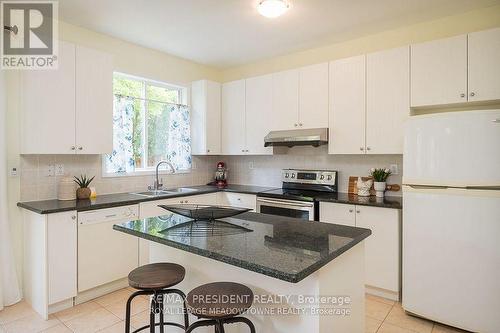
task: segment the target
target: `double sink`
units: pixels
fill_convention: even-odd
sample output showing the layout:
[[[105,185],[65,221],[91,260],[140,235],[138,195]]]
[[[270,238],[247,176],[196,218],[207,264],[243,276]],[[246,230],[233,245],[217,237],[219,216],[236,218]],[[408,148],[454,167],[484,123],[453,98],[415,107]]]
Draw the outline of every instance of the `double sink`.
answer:
[[[135,192],[130,194],[132,194],[149,197],[166,196],[179,194],[184,193],[189,193],[199,191],[196,189],[184,187],[183,187],[178,188],[161,190],[151,190],[140,192]]]

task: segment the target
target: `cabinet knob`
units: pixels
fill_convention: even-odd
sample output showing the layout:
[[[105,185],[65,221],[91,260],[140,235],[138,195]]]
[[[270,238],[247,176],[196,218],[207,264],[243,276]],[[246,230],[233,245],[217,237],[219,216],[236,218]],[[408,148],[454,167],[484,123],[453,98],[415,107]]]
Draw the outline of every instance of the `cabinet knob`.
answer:
[[[359,215],[360,211],[361,210],[356,210],[356,214],[357,212]]]
[[[79,146],[81,147],[78,147],[78,150],[81,150],[79,151],[83,150],[83,147]]]
[[[210,149],[207,149],[207,152],[210,152]]]
[[[242,149],[241,152],[245,152],[246,151]]]
[[[75,150],[77,148],[75,146],[71,146],[71,150]]]
[[[465,93],[461,93],[460,96],[461,98],[465,98],[466,94],[465,96]]]
[[[360,147],[360,151],[364,151],[364,148],[362,147]]]
[[[297,127],[298,125],[299,124],[294,124],[294,127]]]
[[[70,219],[75,220],[76,218],[76,216],[74,215],[70,217],[72,218]]]
[[[371,147],[369,147],[365,148],[369,151],[371,150]]]
[[[349,209],[349,212],[352,213],[353,211],[353,209]]]
[[[299,126],[302,127],[304,125],[301,123],[299,123]]]
[[[470,94],[471,97],[475,96],[475,94],[476,93],[472,92]]]

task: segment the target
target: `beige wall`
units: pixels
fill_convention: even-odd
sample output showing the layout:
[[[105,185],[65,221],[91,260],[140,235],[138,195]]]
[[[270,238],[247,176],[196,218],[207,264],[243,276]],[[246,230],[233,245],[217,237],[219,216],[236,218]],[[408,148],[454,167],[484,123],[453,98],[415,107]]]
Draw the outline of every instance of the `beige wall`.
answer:
[[[221,78],[223,82],[295,68],[306,65],[328,61],[405,45],[437,39],[500,26],[500,5],[435,20],[383,32],[352,40],[294,53],[228,69],[222,71]]]

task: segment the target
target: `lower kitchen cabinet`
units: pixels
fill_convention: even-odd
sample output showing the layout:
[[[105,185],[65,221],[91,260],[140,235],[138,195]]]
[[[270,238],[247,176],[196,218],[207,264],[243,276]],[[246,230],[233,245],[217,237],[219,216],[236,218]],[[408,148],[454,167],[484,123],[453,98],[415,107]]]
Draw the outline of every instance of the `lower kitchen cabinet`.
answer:
[[[251,211],[256,211],[256,195],[240,193],[224,192],[217,192],[217,205],[224,206],[228,206],[253,209]]]
[[[73,299],[77,294],[77,212],[73,211],[44,215],[25,210],[23,210],[24,231],[24,274],[23,278],[24,298],[44,319],[48,319],[48,314],[73,306]]]
[[[217,205],[217,193],[210,193],[208,194],[194,195],[190,196],[180,197],[168,199],[164,199],[146,202],[140,204],[140,217],[141,219],[159,216],[169,214],[166,210],[157,206],[161,205],[184,204],[194,204]]]
[[[401,285],[401,261],[401,211],[397,209],[335,203],[320,202],[320,221],[325,222],[353,226],[370,229],[372,233],[365,241],[365,277],[367,292],[373,294],[399,301]]]

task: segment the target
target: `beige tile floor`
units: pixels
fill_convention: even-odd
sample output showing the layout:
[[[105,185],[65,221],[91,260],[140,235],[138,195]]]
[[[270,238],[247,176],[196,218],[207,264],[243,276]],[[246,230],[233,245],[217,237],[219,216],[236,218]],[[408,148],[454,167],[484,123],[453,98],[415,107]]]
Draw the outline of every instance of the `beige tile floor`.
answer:
[[[124,311],[126,301],[133,289],[126,288],[50,316],[48,321],[43,320],[24,302],[5,308],[0,314],[0,333],[85,333],[89,332],[124,333]],[[406,315],[402,308],[401,304],[378,297],[367,295],[366,300],[366,333],[445,333],[464,332],[429,321]],[[134,299],[132,306],[132,327],[137,328],[147,324],[149,319],[148,299],[145,295]]]

